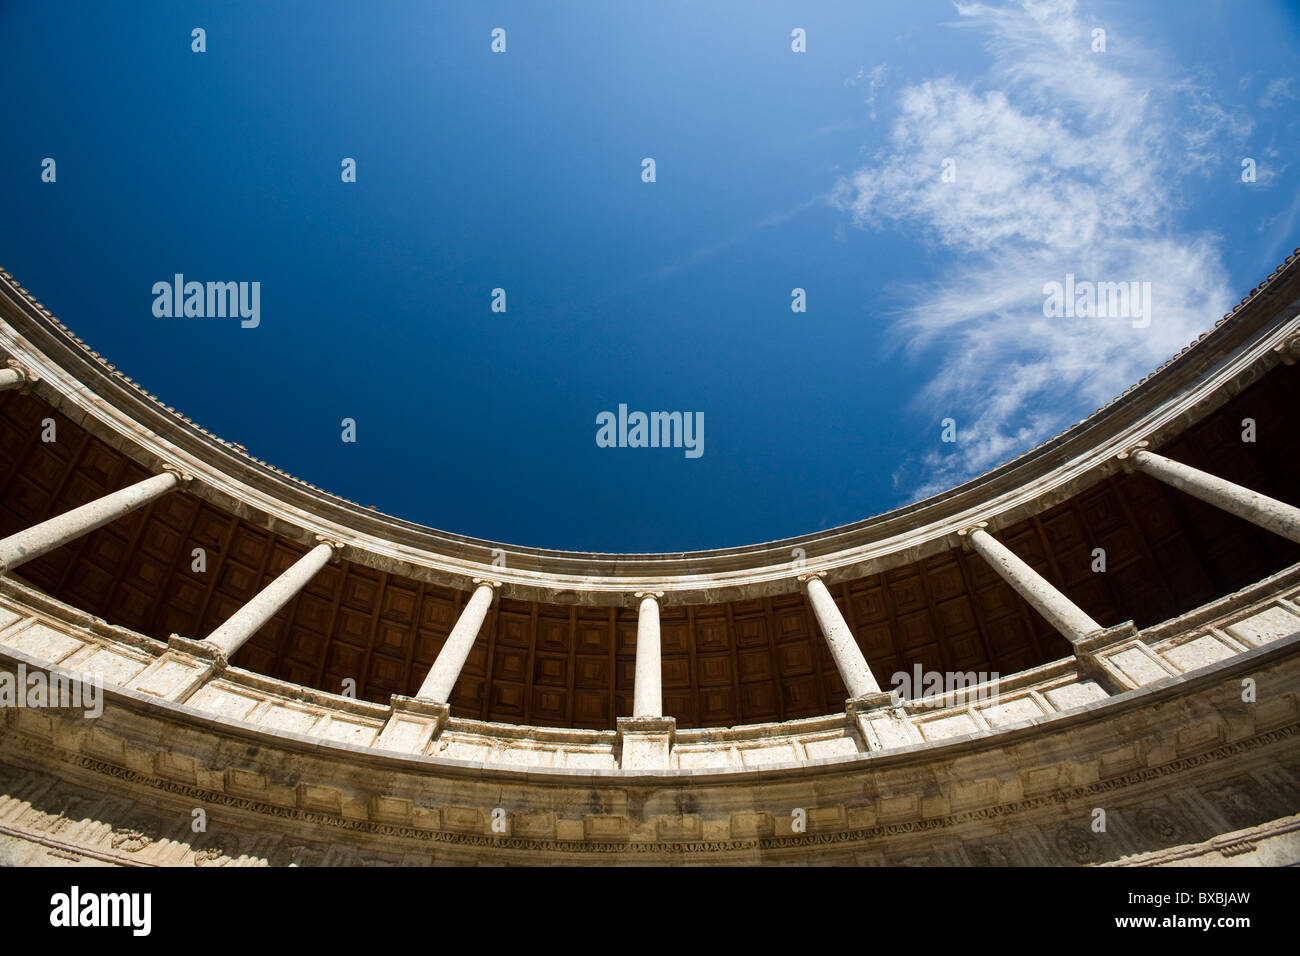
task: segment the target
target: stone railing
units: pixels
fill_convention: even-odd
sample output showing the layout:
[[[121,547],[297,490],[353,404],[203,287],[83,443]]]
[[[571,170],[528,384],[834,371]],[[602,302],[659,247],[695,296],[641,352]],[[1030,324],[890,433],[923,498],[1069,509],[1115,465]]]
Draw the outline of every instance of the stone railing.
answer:
[[[174,637],[168,645],[95,618],[11,579],[0,580],[0,665],[48,668],[103,682],[228,725],[231,729],[386,755],[432,758],[437,764],[498,770],[617,775],[638,769],[625,758],[622,732],[506,725],[452,717],[425,702],[396,696],[390,706],[305,688],[218,663],[202,643]],[[672,735],[665,774],[742,771],[836,764],[857,759],[859,755],[929,747],[1051,721],[1108,705],[1125,692],[1183,679],[1192,672],[1218,667],[1235,656],[1300,634],[1300,564],[1240,591],[1148,629],[1112,628],[1086,653],[933,697],[901,700],[868,710],[786,722],[726,728],[681,729]],[[409,717],[414,733],[392,733],[394,722]]]

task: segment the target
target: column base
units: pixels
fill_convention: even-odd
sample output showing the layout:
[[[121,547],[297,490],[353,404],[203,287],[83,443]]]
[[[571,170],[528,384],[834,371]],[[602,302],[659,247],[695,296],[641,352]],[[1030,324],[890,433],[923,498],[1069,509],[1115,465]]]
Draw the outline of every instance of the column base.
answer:
[[[206,641],[197,641],[172,633],[166,651],[129,683],[129,688],[177,703],[184,703],[202,686],[222,673],[228,666],[228,660],[218,647]]]
[[[620,743],[620,768],[627,770],[669,770],[671,749],[675,740],[676,720],[671,717],[617,718],[617,726]]]
[[[1176,674],[1143,642],[1133,620],[1121,624],[1092,633],[1075,644],[1075,653],[1081,675],[1091,678],[1113,696]]]
[[[896,691],[882,691],[846,700],[845,707],[848,719],[858,732],[867,750],[874,751],[906,746],[923,741],[922,736],[909,719],[903,706],[901,695]]]
[[[389,716],[373,747],[404,753],[422,755],[426,753],[430,745],[440,734],[448,721],[450,708],[448,703],[393,694],[390,700],[391,707]]]
[[[1094,632],[1074,643],[1074,648],[1077,656],[1085,653],[1091,653],[1099,649],[1119,642],[1136,638],[1138,634],[1134,621],[1130,620],[1120,624]]]

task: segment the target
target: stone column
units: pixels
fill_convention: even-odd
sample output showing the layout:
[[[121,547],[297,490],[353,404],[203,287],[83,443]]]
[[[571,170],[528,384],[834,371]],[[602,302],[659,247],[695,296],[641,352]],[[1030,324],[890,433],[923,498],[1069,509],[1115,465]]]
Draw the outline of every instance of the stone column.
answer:
[[[285,571],[206,638],[207,643],[216,646],[226,658],[233,657],[236,652],[311,580],[316,573],[336,556],[342,545],[334,542],[326,542],[318,537],[319,544]]]
[[[671,765],[671,754],[675,740],[676,718],[663,716],[660,612],[658,601],[664,594],[659,591],[639,591],[633,595],[639,602],[639,610],[635,664],[633,717],[615,719],[619,737],[619,761],[621,770],[651,771],[668,769]]]
[[[804,583],[807,595],[815,616],[826,640],[850,699],[858,699],[880,694],[881,689],[832,596],[821,579],[824,573],[800,575],[799,580]]]
[[[1140,446],[1118,456],[1133,470],[1143,473],[1219,508],[1293,541],[1300,542],[1300,509],[1187,465],[1166,458],[1146,450]]]
[[[659,606],[657,599],[663,596],[663,592],[636,592],[635,597],[640,599],[636,649],[633,717],[663,717],[661,643]]]
[[[464,608],[434,663],[417,693],[416,698],[443,703],[448,701],[459,675],[483,624],[492,602],[495,589],[500,588],[500,583],[477,578],[472,580],[477,587]]]
[[[145,505],[190,479],[173,468],[88,503],[0,540],[0,573],[11,571],[23,564],[103,526]]]
[[[971,548],[987,561],[999,575],[1064,636],[1076,645],[1085,637],[1104,630],[1102,626],[1094,620],[1012,552],[983,530],[985,522],[959,532],[969,543]]]
[[[923,739],[908,715],[897,691],[886,692],[881,689],[831,594],[822,580],[825,571],[800,575],[798,580],[803,583],[811,606],[849,696],[845,703],[846,716],[861,738],[861,744],[869,751],[877,751],[919,743]]]

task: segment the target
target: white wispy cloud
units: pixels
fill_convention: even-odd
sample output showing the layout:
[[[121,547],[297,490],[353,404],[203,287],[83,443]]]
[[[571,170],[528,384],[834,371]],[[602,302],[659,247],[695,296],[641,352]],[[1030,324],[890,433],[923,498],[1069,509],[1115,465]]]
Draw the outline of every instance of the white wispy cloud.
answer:
[[[1178,234],[1171,229],[1180,187],[1188,177],[1206,175],[1225,160],[1218,154],[1250,131],[1250,122],[1228,112],[1127,35],[1124,56],[1091,52],[1092,22],[1080,19],[1073,1],[1031,2],[1005,7],[958,3],[959,25],[983,31],[992,63],[985,78],[969,83],[941,76],[903,88],[887,145],[837,187],[832,200],[865,229],[903,228],[931,239],[944,264],[942,277],[922,287],[898,291],[907,304],[894,319],[892,332],[909,357],[934,369],[915,402],[935,419],[936,451],[900,468],[894,482],[913,497],[934,493],[1006,461],[1106,403],[1205,330],[1228,309],[1231,300],[1217,236]],[[1125,319],[1046,318],[1043,311],[1045,283],[1062,281],[1068,272],[1079,280],[1152,282],[1152,321],[1144,329]],[[957,445],[938,446],[940,418],[958,421]],[[951,160],[955,181],[943,181],[944,160]]]
[[[878,94],[883,88],[888,70],[887,65],[882,63],[874,67],[869,71],[864,67],[859,69],[856,75],[845,80],[845,86],[852,87],[865,87],[863,96],[869,112],[870,118],[874,120],[877,115],[875,107]]]
[[[1300,98],[1292,89],[1293,77],[1279,77],[1271,80],[1267,85],[1264,92],[1259,101],[1260,107],[1268,109],[1278,106],[1286,101]]]
[[[760,217],[749,225],[720,240],[695,248],[683,257],[668,263],[652,271],[649,276],[652,280],[660,281],[687,269],[693,268],[720,255],[734,247],[749,240],[757,233],[783,224],[814,207],[824,208],[826,200],[825,195],[814,197],[796,204],[785,210]]]

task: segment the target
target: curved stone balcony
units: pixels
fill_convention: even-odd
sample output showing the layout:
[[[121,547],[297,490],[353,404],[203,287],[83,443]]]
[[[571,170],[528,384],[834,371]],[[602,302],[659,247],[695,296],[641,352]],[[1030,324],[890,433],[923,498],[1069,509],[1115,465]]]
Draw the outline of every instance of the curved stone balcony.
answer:
[[[84,862],[219,865],[476,862],[761,862],[1010,864],[1293,863],[1300,848],[1300,753],[1300,570],[1300,565],[1181,617],[1098,647],[1098,674],[1087,675],[1068,657],[999,682],[870,712],[854,720],[841,715],[778,724],[680,732],[665,770],[621,770],[618,733],[517,727],[450,717],[437,740],[420,731],[384,735],[394,714],[382,705],[316,692],[230,667],[180,704],[168,699],[176,687],[193,684],[198,661],[182,662],[176,648],[110,625],[15,582],[0,582],[0,673],[105,680],[98,718],[76,709],[0,709],[0,857],[29,863],[45,854]],[[220,823],[219,836],[196,836],[189,827],[196,807]],[[1090,827],[1099,808],[1110,815],[1106,832]]]
[[[0,674],[102,684],[102,715],[68,708],[0,708],[0,853],[54,852],[109,862],[592,862],[686,859],[708,862],[1202,862],[1253,853],[1255,862],[1298,860],[1300,677],[1300,461],[1293,420],[1300,396],[1300,263],[1294,255],[1215,329],[1104,409],[1019,459],[944,494],[850,526],[763,545],[681,554],[604,556],[522,548],[438,532],[365,509],[289,477],[200,429],[123,378],[0,272],[0,344],[11,366],[0,378]],[[187,833],[188,806],[223,817],[222,842]],[[934,674],[960,686],[936,695],[899,681]],[[1100,832],[1089,826],[1100,808],[1116,825]],[[196,571],[188,559],[196,546],[208,561]]]
[[[1096,648],[1093,673],[1081,669],[1077,659],[1066,658],[1010,676],[937,695],[895,701],[879,709],[778,723],[677,731],[667,766],[655,771],[693,773],[851,763],[861,754],[905,751],[943,742],[960,742],[1019,727],[1050,727],[1055,720],[1093,711],[1136,689],[1176,686],[1188,676],[1213,673],[1222,663],[1263,648],[1289,653],[1300,640],[1300,564],[1251,587],[1142,632],[1123,627]],[[0,661],[88,681],[94,675],[138,706],[204,717],[209,721],[320,747],[360,748],[385,754],[438,758],[436,764],[499,770],[545,770],[622,775],[644,773],[642,768],[621,769],[618,732],[515,726],[445,716],[436,740],[424,731],[420,701],[398,702],[398,714],[410,707],[412,731],[392,730],[393,707],[307,689],[230,666],[207,679],[211,665],[195,642],[175,641],[170,646],[99,620],[13,581],[0,581]],[[198,683],[181,705],[174,699]]]

